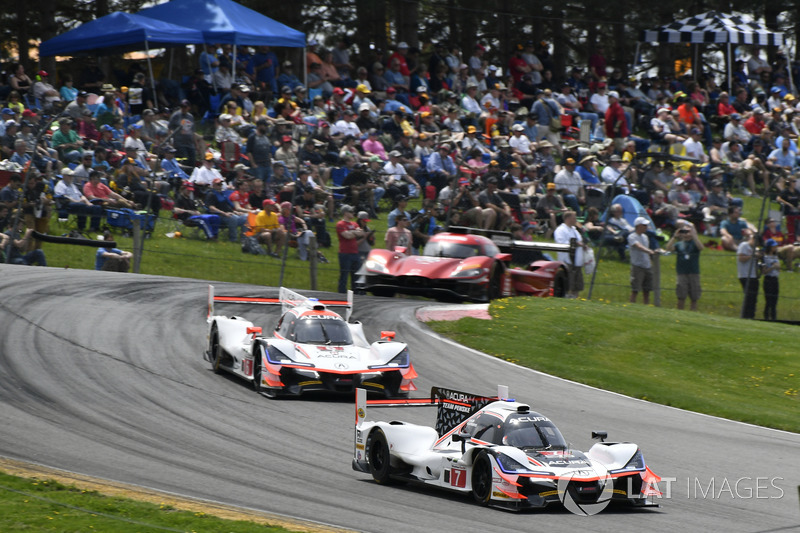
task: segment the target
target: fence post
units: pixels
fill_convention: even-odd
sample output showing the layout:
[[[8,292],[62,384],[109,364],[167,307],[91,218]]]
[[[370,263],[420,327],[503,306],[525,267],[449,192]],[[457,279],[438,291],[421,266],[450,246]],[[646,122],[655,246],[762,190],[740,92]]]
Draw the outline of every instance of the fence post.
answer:
[[[310,283],[311,290],[317,290],[318,272],[317,273],[318,257],[318,245],[316,235],[311,235],[308,244]]]
[[[133,264],[132,269],[133,273],[140,273],[140,265],[143,247],[143,234],[140,222],[138,218],[132,218],[133,224],[132,223],[133,234]]]
[[[654,306],[659,307],[661,306],[661,276],[660,263],[661,253],[655,253],[652,257],[653,289],[653,302]]]

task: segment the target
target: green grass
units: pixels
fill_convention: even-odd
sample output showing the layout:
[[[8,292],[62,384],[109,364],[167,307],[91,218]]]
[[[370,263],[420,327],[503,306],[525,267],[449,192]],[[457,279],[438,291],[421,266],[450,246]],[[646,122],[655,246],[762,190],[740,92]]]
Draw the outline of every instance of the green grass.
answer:
[[[25,531],[48,532],[88,532],[145,533],[167,531],[215,532],[226,533],[270,532],[274,533],[290,531],[281,527],[268,527],[263,524],[241,520],[226,520],[201,512],[183,511],[165,503],[157,504],[101,495],[94,491],[88,491],[72,486],[66,486],[54,481],[15,477],[0,472],[0,531],[6,532]]]
[[[435,322],[429,324],[434,330],[463,344],[512,362],[589,385],[658,403],[799,433],[800,423],[797,414],[800,407],[800,369],[792,327],[641,305],[554,299],[511,298],[494,301],[490,307],[491,321],[467,318],[454,322]]]

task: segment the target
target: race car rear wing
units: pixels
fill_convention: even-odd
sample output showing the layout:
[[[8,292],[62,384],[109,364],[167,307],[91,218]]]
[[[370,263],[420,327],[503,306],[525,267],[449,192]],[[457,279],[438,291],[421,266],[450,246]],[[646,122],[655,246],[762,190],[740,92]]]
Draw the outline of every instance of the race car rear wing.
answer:
[[[365,389],[356,389],[356,428],[360,427],[361,423],[366,419],[368,406],[383,407],[414,407],[437,406],[437,419],[435,427],[438,434],[442,436],[491,402],[508,399],[508,386],[498,385],[498,394],[495,398],[438,387],[431,387],[430,398],[414,398],[391,400],[367,400],[367,393]]]
[[[208,301],[207,320],[211,322],[211,317],[215,315],[214,306],[214,302],[225,303],[267,305],[276,305],[280,304],[282,307],[282,314],[290,308],[300,305],[307,305],[310,307],[316,304],[321,304],[327,307],[346,307],[346,321],[348,321],[352,312],[353,302],[353,292],[348,290],[347,300],[321,300],[307,297],[281,286],[278,298],[256,297],[224,296],[215,296],[215,289],[213,285],[208,285]]]
[[[512,253],[516,250],[529,250],[559,252],[568,252],[574,259],[574,254],[577,247],[577,240],[573,239],[569,244],[564,244],[551,242],[526,241],[514,239],[512,233],[503,231],[481,229],[477,228],[458,226],[451,226],[448,231],[452,233],[469,234],[484,236],[492,240],[502,253]]]

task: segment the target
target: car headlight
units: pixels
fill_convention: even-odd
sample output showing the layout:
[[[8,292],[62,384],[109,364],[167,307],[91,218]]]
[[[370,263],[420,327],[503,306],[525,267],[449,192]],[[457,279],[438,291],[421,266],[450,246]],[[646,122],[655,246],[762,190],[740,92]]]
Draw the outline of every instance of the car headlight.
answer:
[[[529,468],[508,456],[501,453],[498,453],[495,457],[502,471],[506,473],[521,473],[528,472],[531,470]]]
[[[383,273],[388,273],[387,267],[383,264],[372,259],[368,259],[365,263],[365,266],[368,271]]]
[[[373,369],[388,367],[408,367],[410,363],[410,357],[408,348],[404,348],[401,352],[394,357],[388,362],[384,364],[376,365],[372,365],[367,368]]]
[[[610,473],[617,473],[627,471],[634,471],[641,470],[645,469],[645,462],[641,450],[637,450],[633,457],[627,463],[624,468],[612,471]]]
[[[452,277],[459,278],[470,278],[479,277],[487,273],[487,269],[483,268],[469,268],[453,273]]]

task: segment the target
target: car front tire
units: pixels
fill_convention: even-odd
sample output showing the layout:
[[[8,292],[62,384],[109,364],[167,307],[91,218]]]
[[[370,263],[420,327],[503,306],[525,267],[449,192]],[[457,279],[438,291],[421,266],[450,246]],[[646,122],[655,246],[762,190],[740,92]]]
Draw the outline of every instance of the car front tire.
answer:
[[[480,505],[485,506],[489,504],[491,498],[492,488],[492,470],[491,461],[488,455],[485,451],[480,451],[473,464],[471,480],[472,484],[472,494],[474,501]]]

